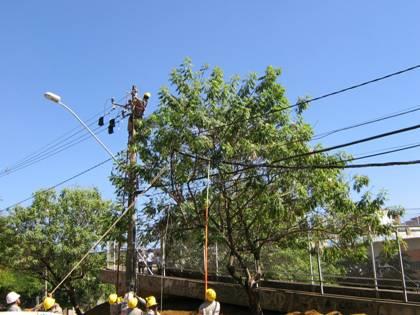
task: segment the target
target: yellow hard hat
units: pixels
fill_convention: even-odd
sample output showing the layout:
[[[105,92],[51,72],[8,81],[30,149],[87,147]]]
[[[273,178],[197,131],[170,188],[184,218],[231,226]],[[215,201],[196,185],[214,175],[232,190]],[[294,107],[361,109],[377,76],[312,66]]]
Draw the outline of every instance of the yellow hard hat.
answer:
[[[128,307],[132,309],[136,307],[138,303],[138,299],[134,297],[133,297],[129,299],[128,303]]]
[[[206,300],[210,302],[212,302],[216,300],[216,294],[215,290],[214,290],[210,288],[206,290]]]
[[[43,302],[43,306],[45,311],[47,311],[53,307],[55,303],[55,299],[51,297],[46,297]]]
[[[155,297],[154,296],[150,296],[146,298],[146,306],[149,308],[154,306],[157,305],[157,302]]]
[[[113,293],[114,294],[110,294],[108,300],[109,304],[113,304],[117,303],[118,298],[117,294]]]
[[[151,93],[150,92],[146,92],[144,95],[144,99],[149,99],[151,97]]]
[[[122,303],[123,302],[123,298],[122,297],[118,297],[117,299],[117,303]]]

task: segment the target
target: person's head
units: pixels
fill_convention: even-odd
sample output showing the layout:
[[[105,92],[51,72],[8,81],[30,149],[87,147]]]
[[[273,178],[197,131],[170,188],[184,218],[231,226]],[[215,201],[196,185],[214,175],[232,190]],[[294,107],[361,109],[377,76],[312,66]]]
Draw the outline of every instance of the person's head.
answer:
[[[128,308],[132,309],[136,308],[138,303],[138,299],[135,297],[133,297],[129,299],[128,304]]]
[[[206,290],[206,295],[205,293],[206,299],[207,301],[212,302],[216,300],[216,294],[215,290],[214,290],[210,288]]]
[[[124,300],[127,304],[128,302],[131,298],[135,297],[135,295],[133,291],[129,291],[131,292],[127,292],[124,296]]]
[[[153,309],[157,308],[158,305],[155,297],[154,296],[150,296],[146,298],[146,307],[150,309]]]
[[[6,304],[9,305],[15,304],[19,305],[21,303],[20,300],[20,295],[13,291],[12,291],[8,293],[6,297]]]
[[[118,298],[117,294],[113,293],[114,294],[110,294],[108,300],[109,304],[116,304],[118,299]]]
[[[55,299],[49,296],[48,296],[44,299],[43,303],[43,307],[45,311],[48,311],[49,310],[53,307],[55,303]]]

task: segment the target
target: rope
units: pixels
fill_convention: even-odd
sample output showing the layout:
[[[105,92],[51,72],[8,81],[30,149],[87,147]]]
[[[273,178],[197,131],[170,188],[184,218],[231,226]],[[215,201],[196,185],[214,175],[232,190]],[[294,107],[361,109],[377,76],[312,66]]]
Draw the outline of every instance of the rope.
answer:
[[[210,162],[208,163],[207,182],[206,202],[205,211],[205,237],[204,258],[204,274],[205,272],[204,278],[205,286],[205,290],[204,297],[206,294],[206,292],[208,288],[208,229],[209,213],[208,215],[209,209],[209,196],[210,176]]]
[[[161,306],[160,309],[163,310],[163,287],[164,277],[166,277],[166,243],[168,228],[169,222],[169,218],[170,214],[168,210],[167,212],[167,220],[166,224],[165,233],[163,237],[163,242],[161,250],[162,250],[162,266],[161,285],[161,295],[160,302]]]
[[[135,206],[135,202],[132,202],[127,208],[113,223],[105,232],[93,245],[86,253],[73,267],[68,273],[56,286],[51,292],[52,295],[68,278],[80,265],[87,257],[105,237],[115,226],[129,211],[129,210]],[[147,188],[146,190],[139,194],[139,196],[144,195],[148,190],[152,188],[154,183],[159,179],[167,168],[168,167],[163,167],[159,172],[152,180],[150,184]]]

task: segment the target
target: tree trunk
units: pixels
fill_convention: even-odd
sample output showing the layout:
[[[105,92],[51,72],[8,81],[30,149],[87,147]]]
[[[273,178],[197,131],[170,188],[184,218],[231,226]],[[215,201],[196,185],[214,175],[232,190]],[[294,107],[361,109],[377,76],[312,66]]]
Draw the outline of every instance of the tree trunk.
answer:
[[[263,315],[263,311],[261,307],[259,293],[257,288],[254,288],[247,285],[245,288],[248,298],[249,308],[252,315]]]
[[[234,257],[232,254],[229,259],[229,262],[227,266],[229,273],[234,280],[244,288],[246,292],[248,297],[248,302],[251,315],[264,315],[260,304],[260,298],[258,290],[255,279],[252,276],[247,268],[245,266],[246,272],[245,281],[242,277],[237,271],[234,265]]]
[[[78,304],[77,301],[74,289],[72,286],[69,286],[68,290],[67,290],[69,295],[70,301],[75,310],[77,315],[83,315],[83,313],[80,309]]]

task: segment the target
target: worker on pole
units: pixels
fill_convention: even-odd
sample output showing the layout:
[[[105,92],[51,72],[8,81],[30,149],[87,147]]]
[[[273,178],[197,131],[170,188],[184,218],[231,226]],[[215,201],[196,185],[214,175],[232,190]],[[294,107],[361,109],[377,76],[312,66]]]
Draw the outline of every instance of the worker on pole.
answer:
[[[137,155],[135,149],[136,121],[143,118],[144,112],[151,94],[146,92],[141,100],[137,95],[138,91],[136,86],[132,86],[131,99],[130,99],[127,106],[131,112],[128,123],[128,132],[129,136],[128,141],[128,156],[130,168],[128,174],[128,206],[132,207],[128,214],[129,218],[128,228],[127,243],[126,279],[126,289],[129,291],[136,291],[136,276],[137,266],[136,243],[136,212],[135,208],[138,184],[137,175],[133,169],[137,162]]]

